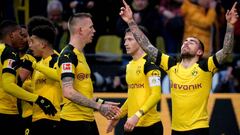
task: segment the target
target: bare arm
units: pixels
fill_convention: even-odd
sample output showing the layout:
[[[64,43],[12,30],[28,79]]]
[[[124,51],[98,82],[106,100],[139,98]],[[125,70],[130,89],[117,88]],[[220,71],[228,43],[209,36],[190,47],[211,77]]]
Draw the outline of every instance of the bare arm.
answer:
[[[83,106],[95,109],[99,111],[102,115],[108,119],[111,119],[115,117],[115,115],[119,115],[120,113],[120,109],[116,106],[114,106],[110,104],[99,104],[91,99],[89,99],[73,88],[73,78],[69,77],[65,77],[62,79],[62,83],[63,93],[64,97],[65,97],[73,102],[82,106]]]
[[[73,102],[83,106],[89,107],[94,109],[99,110],[100,108],[100,104],[98,104],[92,100],[87,98],[80,93],[76,91],[73,87],[73,78],[69,77],[65,77],[62,79],[62,83],[63,93],[64,97],[65,97]]]
[[[231,54],[233,49],[234,35],[233,30],[234,32],[234,28],[235,27],[231,26],[231,24],[228,24],[227,26],[226,35],[225,33],[223,48],[216,53],[216,56],[217,60],[220,64],[223,63],[224,59],[230,54]]]
[[[158,49],[153,46],[150,42],[148,38],[146,36],[139,28],[134,20],[132,19],[128,24],[130,29],[134,36],[136,40],[143,49],[155,63],[156,61],[158,51]]]
[[[139,28],[133,18],[133,15],[131,10],[129,6],[125,1],[126,0],[123,0],[124,7],[121,7],[120,11],[121,10],[119,14],[122,18],[128,25],[136,40],[140,45],[143,49],[150,57],[154,62],[156,61],[158,49],[153,46],[150,42],[148,38],[146,36]]]
[[[216,56],[217,60],[220,64],[223,63],[224,59],[230,54],[232,53],[234,40],[234,26],[238,19],[238,16],[236,6],[237,2],[235,2],[231,10],[230,11],[228,10],[225,16],[227,21],[227,26],[226,33],[225,35],[223,48],[216,53]]]

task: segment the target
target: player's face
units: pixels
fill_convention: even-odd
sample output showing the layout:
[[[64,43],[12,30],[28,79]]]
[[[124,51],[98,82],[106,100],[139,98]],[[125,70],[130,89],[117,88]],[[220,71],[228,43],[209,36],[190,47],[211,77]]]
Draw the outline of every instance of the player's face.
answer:
[[[124,43],[126,50],[127,54],[130,54],[132,56],[138,51],[139,47],[139,46],[132,33],[131,32],[127,32],[125,35],[124,39],[125,43]]]
[[[26,30],[23,29],[25,28],[20,28],[19,26],[19,28],[12,32],[10,36],[11,38],[13,47],[16,48],[20,49],[24,47],[25,45],[26,47],[28,35]]]
[[[83,40],[84,40],[86,44],[91,43],[95,32],[96,32],[93,26],[93,23],[91,19],[90,18],[86,18],[82,21],[84,21],[81,27],[80,26],[82,37],[83,35]]]
[[[41,57],[43,52],[44,51],[42,51],[45,46],[45,42],[47,41],[44,41],[36,36],[34,35],[32,35],[29,39],[29,49],[32,50],[34,56],[38,56],[39,57],[40,56]]]
[[[192,57],[196,56],[197,52],[200,48],[199,47],[199,40],[195,38],[191,37],[188,38],[184,41],[182,46],[181,49],[181,55],[184,56],[192,56]]]

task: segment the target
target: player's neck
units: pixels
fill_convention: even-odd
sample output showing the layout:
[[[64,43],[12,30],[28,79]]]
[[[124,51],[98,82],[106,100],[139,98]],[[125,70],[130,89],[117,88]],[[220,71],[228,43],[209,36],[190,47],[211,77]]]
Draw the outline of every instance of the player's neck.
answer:
[[[133,60],[137,60],[142,57],[145,53],[144,51],[140,49],[141,50],[139,50],[133,55],[132,56]]]
[[[181,62],[181,65],[185,68],[191,67],[193,65],[198,61],[198,58],[194,57],[192,58],[183,58]]]
[[[42,56],[44,59],[52,55],[53,53],[54,55],[54,50],[51,48],[46,48],[42,54]]]

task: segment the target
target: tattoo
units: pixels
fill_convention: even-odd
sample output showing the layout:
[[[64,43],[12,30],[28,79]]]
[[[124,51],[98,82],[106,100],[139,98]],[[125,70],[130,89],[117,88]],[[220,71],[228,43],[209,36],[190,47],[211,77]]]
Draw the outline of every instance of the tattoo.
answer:
[[[65,88],[71,88],[73,84],[73,79],[70,77],[64,77],[62,80],[62,87]]]
[[[128,22],[130,23],[128,24],[130,29],[134,36],[136,40],[142,48],[149,56],[151,59],[152,60],[155,62],[156,62],[157,55],[158,51],[158,49],[153,46],[150,42],[149,40],[143,32],[142,32],[134,21],[130,21],[132,22]]]
[[[224,44],[222,49],[216,53],[216,57],[218,61],[220,64],[223,63],[224,59],[230,54],[231,54],[233,49],[234,35],[234,27],[229,25],[228,23],[225,36],[224,40]]]
[[[97,109],[97,103],[94,101],[90,99],[89,99],[83,95],[78,91],[73,88],[73,78],[69,77],[64,77],[62,80],[62,84],[63,90],[68,91],[65,93],[69,93],[66,95],[69,95],[65,98],[67,98],[73,102],[82,106],[88,107],[90,108]]]

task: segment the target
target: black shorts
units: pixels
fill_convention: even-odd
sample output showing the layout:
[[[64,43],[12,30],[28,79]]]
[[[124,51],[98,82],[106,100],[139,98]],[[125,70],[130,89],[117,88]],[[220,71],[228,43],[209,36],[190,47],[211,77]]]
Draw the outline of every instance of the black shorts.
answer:
[[[38,120],[34,122],[32,122],[32,127],[31,134],[36,135],[58,135],[59,133],[60,123],[61,122],[47,119],[41,119],[39,120]]]
[[[124,135],[163,135],[163,126],[161,121],[159,122],[158,122],[150,126],[146,127],[135,127],[133,131],[131,132],[124,132]]]
[[[19,135],[20,132],[21,134],[22,128],[21,117],[17,114],[0,114],[0,129],[1,133],[3,133],[9,135]]]
[[[91,122],[87,121],[70,121],[62,119],[61,120],[61,125],[60,123],[61,127],[60,125],[61,131],[61,135],[76,135],[74,134],[78,133],[82,135],[99,135],[99,133],[96,122],[95,121]]]
[[[195,129],[187,131],[178,131],[172,130],[172,135],[209,135],[209,128],[198,128],[200,129]]]
[[[29,116],[25,118],[22,118],[22,130],[20,135],[31,135],[31,132],[32,128],[31,130],[32,124],[32,116]]]

